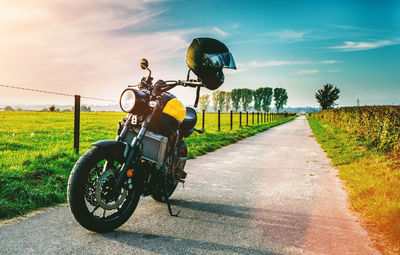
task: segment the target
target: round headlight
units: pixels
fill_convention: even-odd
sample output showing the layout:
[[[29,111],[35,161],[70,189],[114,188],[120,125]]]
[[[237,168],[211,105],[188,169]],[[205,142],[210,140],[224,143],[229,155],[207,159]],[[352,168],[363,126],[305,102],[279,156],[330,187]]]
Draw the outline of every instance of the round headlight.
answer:
[[[123,111],[128,113],[132,111],[135,105],[136,99],[136,97],[134,91],[130,90],[125,90],[122,94],[120,100],[120,106]]]

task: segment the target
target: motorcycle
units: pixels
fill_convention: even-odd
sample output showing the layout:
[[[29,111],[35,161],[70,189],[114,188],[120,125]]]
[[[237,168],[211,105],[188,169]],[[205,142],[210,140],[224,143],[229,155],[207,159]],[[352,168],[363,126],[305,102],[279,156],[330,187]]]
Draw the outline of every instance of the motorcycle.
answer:
[[[127,221],[133,213],[137,206],[141,196],[151,196],[155,201],[166,202],[170,216],[179,216],[173,213],[169,199],[179,183],[184,183],[186,176],[184,169],[187,158],[187,147],[184,140],[194,132],[202,134],[202,130],[195,128],[197,117],[195,109],[185,106],[172,94],[167,91],[178,86],[197,88],[194,107],[197,107],[201,87],[214,90],[221,86],[224,81],[223,68],[236,69],[233,57],[226,46],[220,41],[209,38],[197,38],[192,41],[187,51],[186,62],[189,68],[186,80],[167,81],[159,80],[154,83],[147,59],[142,59],[140,63],[141,69],[149,71],[149,75],[143,78],[139,84],[130,86],[123,91],[120,98],[120,107],[128,116],[119,122],[116,140],[105,140],[92,143],[93,147],[82,155],[76,163],[72,170],[68,181],[67,196],[70,209],[76,220],[86,229],[97,232],[107,232],[119,227]],[[191,71],[198,76],[196,80],[190,79]]]

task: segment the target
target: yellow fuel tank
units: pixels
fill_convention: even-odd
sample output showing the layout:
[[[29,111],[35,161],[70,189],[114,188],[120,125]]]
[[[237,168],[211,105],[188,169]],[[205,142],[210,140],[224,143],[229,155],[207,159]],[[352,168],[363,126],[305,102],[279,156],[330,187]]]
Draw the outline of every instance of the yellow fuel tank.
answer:
[[[172,98],[174,99],[169,100],[165,106],[162,112],[174,118],[180,123],[184,120],[186,113],[186,109],[182,103],[176,98]]]

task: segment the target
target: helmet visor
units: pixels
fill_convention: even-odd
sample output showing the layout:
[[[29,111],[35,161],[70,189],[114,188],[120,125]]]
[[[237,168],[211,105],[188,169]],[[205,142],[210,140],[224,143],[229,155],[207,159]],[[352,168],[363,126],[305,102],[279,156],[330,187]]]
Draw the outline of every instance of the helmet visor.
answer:
[[[231,53],[229,52],[225,52],[227,53],[209,54],[204,54],[204,58],[205,58],[210,67],[217,68],[221,68],[236,69],[236,67],[235,62]]]

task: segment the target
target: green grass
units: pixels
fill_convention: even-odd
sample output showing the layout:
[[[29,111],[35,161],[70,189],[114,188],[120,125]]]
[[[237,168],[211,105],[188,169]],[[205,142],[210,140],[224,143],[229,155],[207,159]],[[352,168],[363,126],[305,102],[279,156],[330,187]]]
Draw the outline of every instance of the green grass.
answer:
[[[69,112],[0,112],[0,218],[7,218],[22,214],[37,208],[48,206],[66,201],[66,187],[69,174],[78,156],[73,153],[73,113]],[[239,128],[237,115],[234,116],[234,127],[231,132],[229,123],[230,115],[224,114],[221,118],[221,132],[217,132],[217,114],[206,114],[206,132],[202,135],[194,134],[186,140],[189,151],[189,158],[193,158],[260,132],[274,126],[288,121],[293,118],[280,119],[274,122],[247,127]],[[92,112],[82,112],[81,117],[80,154],[88,150],[93,142],[105,139],[114,139],[116,135],[117,123],[126,115],[122,113]],[[201,128],[201,115],[196,128]],[[242,122],[245,123],[245,115]],[[251,116],[248,123],[251,124]]]
[[[378,248],[385,254],[400,254],[400,154],[392,152],[381,151],[374,147],[372,142],[333,126],[325,122],[311,118],[308,118],[311,127],[316,138],[331,159],[333,164],[339,171],[339,176],[344,182],[349,192],[349,198],[352,208],[363,216],[364,221]]]

